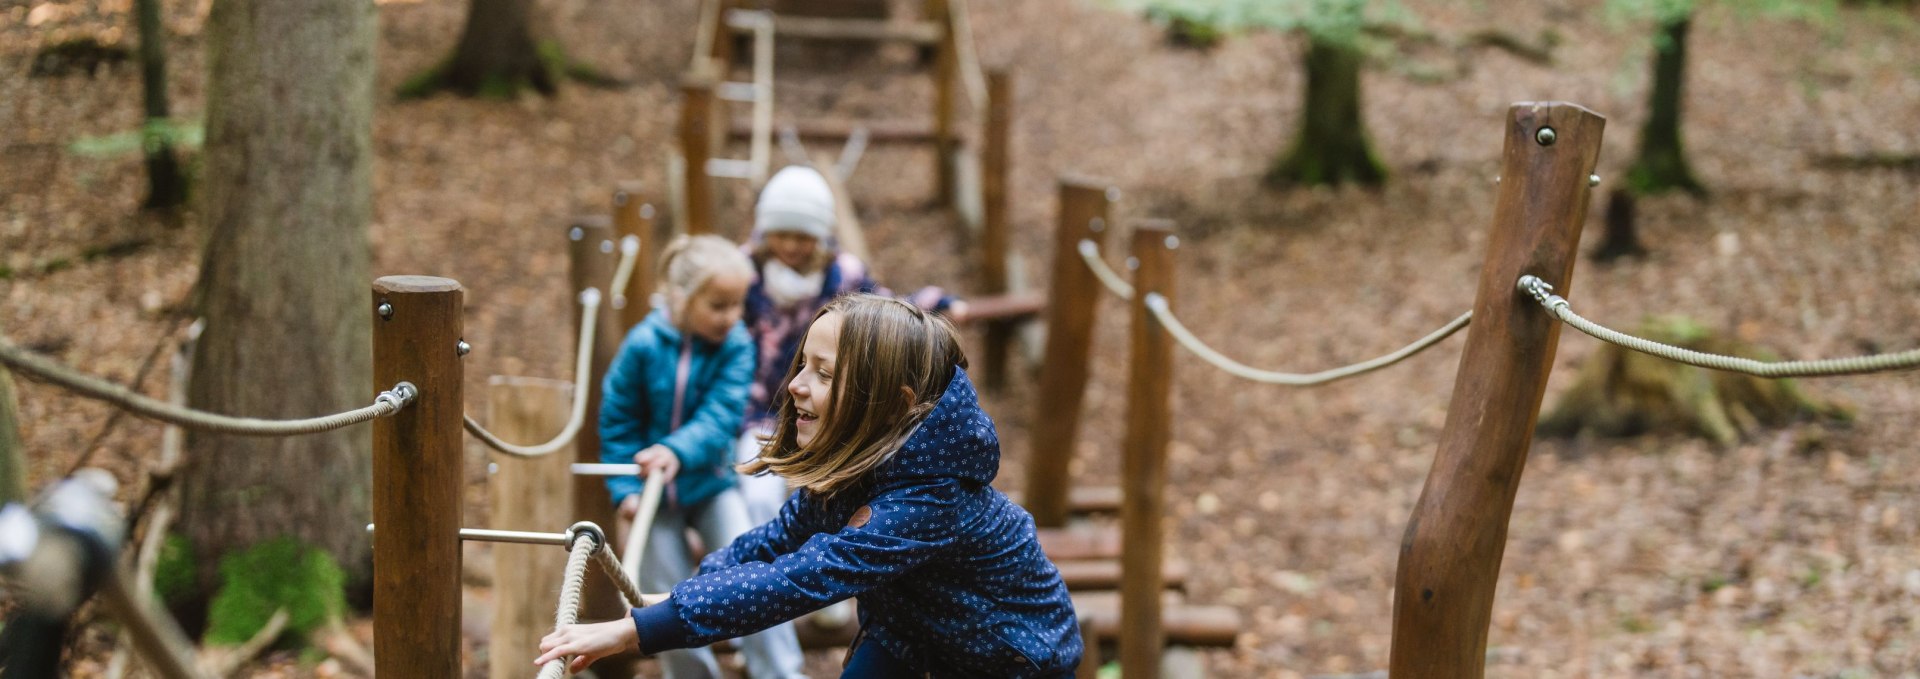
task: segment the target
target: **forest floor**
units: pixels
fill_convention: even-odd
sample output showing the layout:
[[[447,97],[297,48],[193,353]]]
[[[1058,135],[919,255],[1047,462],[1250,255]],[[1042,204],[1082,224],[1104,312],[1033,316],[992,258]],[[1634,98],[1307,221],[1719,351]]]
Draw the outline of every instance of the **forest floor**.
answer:
[[[1385,353],[1469,308],[1491,218],[1504,114],[1512,101],[1575,101],[1610,118],[1598,173],[1608,189],[1625,173],[1643,120],[1650,44],[1646,23],[1607,19],[1602,0],[1483,3],[1402,2],[1425,30],[1456,38],[1494,27],[1525,39],[1558,35],[1551,66],[1492,50],[1414,46],[1385,56],[1365,75],[1364,118],[1394,177],[1384,189],[1271,190],[1260,182],[1267,163],[1290,142],[1303,84],[1297,37],[1238,36],[1207,52],[1172,46],[1145,20],[1086,1],[974,0],[973,19],[981,61],[1015,69],[1013,222],[1030,281],[1046,281],[1058,175],[1100,176],[1124,190],[1116,224],[1151,215],[1178,224],[1176,313],[1224,353],[1260,367],[1308,372]],[[1811,395],[1852,405],[1854,423],[1790,425],[1724,448],[1681,436],[1537,441],[1515,504],[1489,637],[1489,677],[1916,677],[1920,653],[1920,387],[1912,373],[1805,382]],[[1577,265],[1571,299],[1581,314],[1622,327],[1654,314],[1679,314],[1798,359],[1915,348],[1920,337],[1920,178],[1909,169],[1837,169],[1819,161],[1829,155],[1920,155],[1920,31],[1911,15],[1848,10],[1824,26],[1748,15],[1713,4],[1695,22],[1684,111],[1690,156],[1712,195],[1642,200],[1643,259]],[[481,409],[486,375],[568,376],[570,365],[563,228],[571,215],[606,212],[613,182],[638,178],[660,193],[695,3],[551,1],[550,25],[574,56],[633,83],[611,91],[570,86],[556,99],[394,101],[394,87],[450,52],[468,4],[454,0],[381,0],[373,272],[452,276],[467,286],[468,410]],[[1367,672],[1386,666],[1397,547],[1445,418],[1460,339],[1386,372],[1314,390],[1247,385],[1183,354],[1175,361],[1167,550],[1192,564],[1190,600],[1236,606],[1248,622],[1235,648],[1204,654],[1216,677],[1287,677]],[[123,63],[92,77],[28,78],[35,49],[80,34],[132,45],[128,0],[77,0],[0,8],[0,266],[0,324],[12,339],[124,384],[168,332],[196,277],[196,231],[136,214],[144,179],[137,154],[87,157],[66,150],[75,141],[139,128],[138,68]],[[875,146],[851,181],[884,280],[898,290],[931,283],[972,291],[970,248],[931,199],[933,154],[924,147]],[[862,55],[782,49],[780,111],[891,120],[924,117],[932,94],[906,49]],[[1115,483],[1124,406],[1127,308],[1109,296],[1096,301],[1100,318],[1076,472],[1086,484]],[[35,486],[63,473],[99,429],[108,409],[31,381],[18,387]],[[199,2],[167,2],[175,108],[184,119],[204,114],[206,49]],[[1030,375],[986,399],[1007,447],[1000,486],[1019,488],[1036,409]],[[133,487],[155,454],[160,427],[128,418],[93,459]],[[1546,397],[1549,408],[1597,343],[1565,332]],[[735,185],[722,196],[722,223],[740,236],[751,196]],[[326,674],[282,653],[259,664],[254,676]],[[482,456],[475,450],[469,523],[485,525]],[[72,663],[79,677],[100,667],[97,643]],[[832,676],[837,655],[813,658],[815,676]],[[1594,200],[1587,243],[1597,242],[1602,201]],[[141,388],[163,394],[164,368]]]

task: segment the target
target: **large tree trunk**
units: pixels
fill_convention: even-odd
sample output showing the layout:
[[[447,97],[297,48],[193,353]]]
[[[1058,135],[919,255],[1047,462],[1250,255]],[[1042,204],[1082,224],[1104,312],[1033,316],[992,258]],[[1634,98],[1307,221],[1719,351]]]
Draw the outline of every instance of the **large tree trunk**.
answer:
[[[1365,131],[1360,102],[1360,72],[1365,56],[1355,47],[1330,40],[1311,38],[1306,60],[1307,80],[1300,131],[1291,150],[1275,163],[1268,176],[1270,182],[1278,184],[1350,184],[1377,185],[1385,181],[1387,174],[1385,167],[1372,150]]]
[[[371,1],[218,0],[209,19],[208,139],[205,149],[205,246],[196,299],[206,324],[196,350],[189,382],[188,404],[197,409],[272,418],[303,417],[346,410],[372,401],[369,310],[364,307],[369,274],[375,7]],[[284,534],[330,552],[347,571],[350,585],[367,583],[371,568],[366,525],[370,511],[370,432],[364,425],[323,434],[275,439],[192,433],[182,480],[181,528],[192,546],[203,596],[222,555]]]
[[[1628,184],[1635,192],[1643,195],[1682,190],[1698,195],[1705,192],[1704,186],[1697,180],[1685,158],[1680,133],[1681,107],[1687,35],[1690,27],[1690,15],[1662,24],[1660,38],[1656,44],[1657,52],[1649,101],[1649,116],[1642,130],[1639,155],[1628,173]]]
[[[187,193],[187,183],[172,143],[173,125],[168,123],[169,106],[166,88],[166,63],[159,0],[136,0],[137,23],[142,71],[143,100],[146,121],[143,144],[149,181],[149,191],[144,206],[151,209],[168,209],[184,204]]]
[[[533,36],[534,0],[472,0],[463,34],[444,74],[446,88],[464,94],[511,95],[527,85],[548,96],[556,92],[558,76],[542,59]]]

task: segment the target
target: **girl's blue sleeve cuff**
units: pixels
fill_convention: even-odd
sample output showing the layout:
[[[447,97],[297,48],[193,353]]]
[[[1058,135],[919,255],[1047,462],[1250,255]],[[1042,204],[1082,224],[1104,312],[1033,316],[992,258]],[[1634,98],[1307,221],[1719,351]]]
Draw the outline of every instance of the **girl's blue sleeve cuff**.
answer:
[[[677,603],[670,598],[663,602],[649,607],[631,609],[631,617],[636,627],[638,642],[641,653],[651,655],[664,651],[692,647],[692,631],[683,621],[677,610]]]

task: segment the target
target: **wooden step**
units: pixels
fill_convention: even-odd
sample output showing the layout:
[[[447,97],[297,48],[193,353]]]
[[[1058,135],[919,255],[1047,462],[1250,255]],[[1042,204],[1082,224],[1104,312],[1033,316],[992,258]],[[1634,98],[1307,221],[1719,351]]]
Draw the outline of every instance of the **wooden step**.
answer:
[[[1080,515],[1093,514],[1118,514],[1122,496],[1121,488],[1115,486],[1077,486],[1069,489],[1069,513]],[[1013,491],[1006,494],[1017,504],[1023,504],[1021,491]]]
[[[1075,560],[1115,560],[1121,555],[1121,534],[1118,525],[1092,526],[1087,524],[1062,528],[1042,528],[1037,531],[1041,547],[1050,559],[1057,563]]]
[[[928,122],[906,120],[855,121],[849,120],[828,119],[822,120],[801,121],[794,124],[795,132],[804,140],[843,140],[850,136],[856,127],[865,127],[868,131],[870,143],[925,143],[934,141],[934,127]],[[751,121],[747,119],[735,119],[729,123],[729,134],[734,138],[749,138],[752,133]],[[965,138],[964,134],[956,129],[955,138]]]
[[[919,21],[908,23],[897,23],[881,19],[835,18],[787,15],[774,15],[774,30],[775,37],[812,40],[868,41],[877,42],[902,42],[919,45],[932,45],[940,42],[944,31],[938,22],[930,21]],[[748,21],[737,21],[729,17],[729,28],[736,34],[750,34],[754,26]]]
[[[1196,605],[1185,603],[1178,594],[1170,592],[1163,596],[1162,627],[1169,645],[1197,647],[1232,647],[1244,626],[1238,610],[1228,606]],[[1095,636],[1103,641],[1117,640],[1119,625],[1119,596],[1117,592],[1085,592],[1072,595],[1076,613],[1085,620]]]
[[[1118,560],[1072,560],[1055,562],[1068,589],[1072,592],[1117,590],[1122,580],[1122,566]],[[1181,561],[1170,560],[1163,565],[1162,574],[1164,585],[1169,590],[1184,591],[1189,571],[1187,565]]]

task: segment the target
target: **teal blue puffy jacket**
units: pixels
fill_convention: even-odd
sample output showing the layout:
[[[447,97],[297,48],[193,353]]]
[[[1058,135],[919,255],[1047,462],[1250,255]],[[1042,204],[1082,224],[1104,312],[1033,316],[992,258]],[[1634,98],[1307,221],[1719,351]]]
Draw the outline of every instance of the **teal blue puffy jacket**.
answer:
[[[743,325],[736,323],[723,343],[715,344],[683,333],[669,321],[665,310],[655,310],[627,334],[604,380],[599,425],[602,442],[600,459],[609,463],[631,463],[634,454],[657,443],[672,450],[682,465],[669,492],[668,502],[681,507],[695,506],[736,484],[732,447],[742,427],[754,365],[754,347]],[[642,488],[639,478],[632,476],[607,477],[606,484],[615,505]],[[682,357],[686,358],[686,378],[681,400],[681,425],[673,427],[675,400]]]

